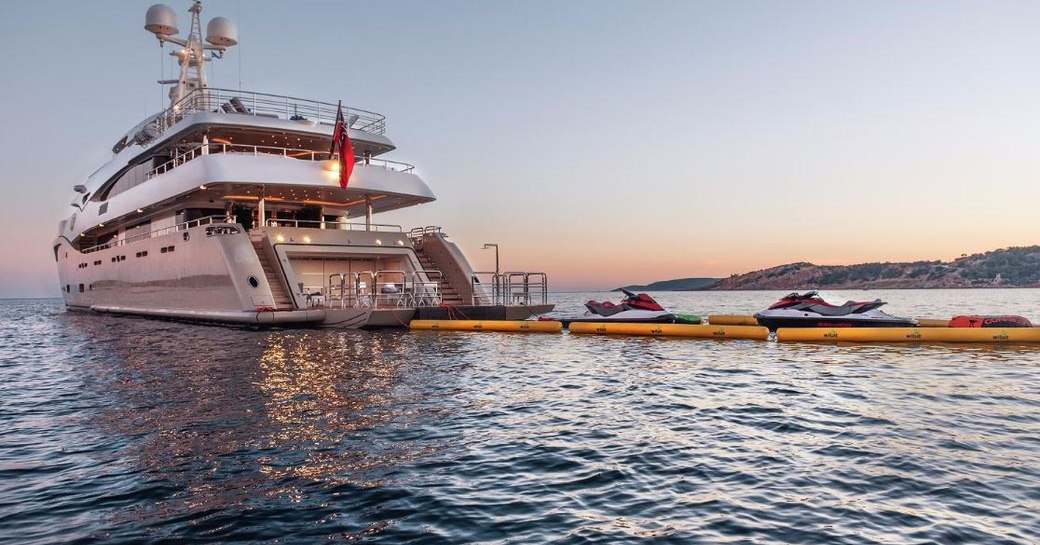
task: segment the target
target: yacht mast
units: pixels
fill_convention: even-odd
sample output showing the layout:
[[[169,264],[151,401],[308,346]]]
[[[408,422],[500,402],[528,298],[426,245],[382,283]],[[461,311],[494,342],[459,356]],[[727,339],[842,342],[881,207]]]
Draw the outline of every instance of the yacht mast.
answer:
[[[206,43],[202,41],[201,20],[202,0],[195,0],[189,11],[191,15],[190,31],[186,39],[177,38],[176,14],[170,7],[163,4],[157,4],[150,7],[146,14],[145,29],[155,35],[161,46],[167,41],[181,46],[182,49],[169,53],[177,59],[180,66],[180,73],[178,80],[159,80],[160,85],[173,85],[169,93],[171,107],[193,91],[206,88],[205,62],[222,57],[227,48],[237,44],[237,31],[231,21],[223,17],[214,17],[207,25]],[[208,50],[212,52],[208,57],[204,52]]]

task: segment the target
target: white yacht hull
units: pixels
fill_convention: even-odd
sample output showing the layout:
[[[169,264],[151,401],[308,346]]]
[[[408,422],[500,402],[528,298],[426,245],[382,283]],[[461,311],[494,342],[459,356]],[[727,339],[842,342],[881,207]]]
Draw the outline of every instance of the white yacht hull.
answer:
[[[205,224],[82,253],[61,236],[54,244],[64,302],[70,310],[90,311],[99,313],[251,326],[295,325],[342,328],[407,327],[419,310],[402,295],[375,293],[361,298],[329,300],[328,264],[362,256],[396,259],[403,266],[418,271],[422,266],[404,233],[368,232],[270,227],[248,233],[238,224],[218,223]],[[465,305],[459,304],[457,313],[485,314],[500,319],[521,319],[551,310],[552,305]],[[306,295],[313,290],[316,281],[324,291],[320,298]],[[440,301],[426,301],[428,312],[436,312]]]

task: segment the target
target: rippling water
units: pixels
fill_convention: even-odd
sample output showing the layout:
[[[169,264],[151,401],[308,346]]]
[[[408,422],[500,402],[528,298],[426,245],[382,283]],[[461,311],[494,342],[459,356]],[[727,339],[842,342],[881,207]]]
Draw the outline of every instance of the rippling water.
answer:
[[[258,331],[66,313],[58,301],[0,301],[0,540],[12,543],[136,543],[174,541],[312,543],[325,540],[393,543],[1038,543],[1040,535],[1040,347],[780,344],[769,342],[445,332],[298,330]],[[1040,322],[1040,289],[930,292],[878,292],[896,313],[938,318],[961,310],[1017,312]],[[686,312],[747,313],[770,303],[780,293],[660,294],[661,301]],[[601,294],[565,294],[557,297],[566,312]]]

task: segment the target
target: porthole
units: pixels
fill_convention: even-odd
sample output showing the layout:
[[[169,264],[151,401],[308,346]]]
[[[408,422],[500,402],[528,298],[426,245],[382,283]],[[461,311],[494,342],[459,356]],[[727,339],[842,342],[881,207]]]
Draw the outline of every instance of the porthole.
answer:
[[[250,286],[254,288],[258,288],[259,284],[259,283],[258,279],[254,276],[250,275],[247,280]]]

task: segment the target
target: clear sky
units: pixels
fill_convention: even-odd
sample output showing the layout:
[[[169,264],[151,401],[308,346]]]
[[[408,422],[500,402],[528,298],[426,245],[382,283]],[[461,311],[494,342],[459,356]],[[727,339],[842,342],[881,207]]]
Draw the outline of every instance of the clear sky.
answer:
[[[611,288],[623,284],[693,276],[722,276],[800,260],[823,264],[953,258],[965,253],[1040,243],[1040,3],[1032,1],[798,2],[748,1],[302,1],[206,0],[203,20],[220,14],[237,22],[241,44],[210,68],[211,85],[336,101],[383,113],[398,149],[387,157],[413,163],[440,198],[434,203],[380,217],[380,223],[442,226],[480,269],[493,269],[493,252],[480,249],[484,242],[500,243],[503,269],[547,271],[553,289]],[[166,106],[165,94],[154,82],[174,67],[142,24],[150,1],[8,2],[0,19],[0,100],[1,188],[0,297],[59,295],[51,242],[73,196],[71,188],[108,160],[113,142],[145,115]],[[185,34],[189,0],[171,0]]]

